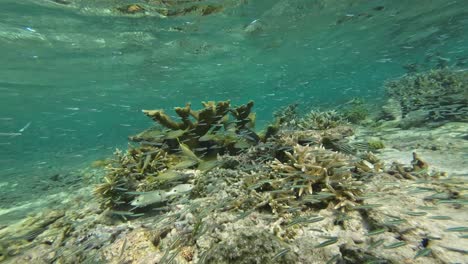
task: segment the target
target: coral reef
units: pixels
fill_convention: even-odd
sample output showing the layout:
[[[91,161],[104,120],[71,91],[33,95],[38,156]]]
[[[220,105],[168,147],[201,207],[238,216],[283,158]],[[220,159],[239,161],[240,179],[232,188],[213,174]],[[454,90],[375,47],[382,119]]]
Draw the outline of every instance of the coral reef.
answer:
[[[390,159],[387,155],[398,144],[408,145],[414,139],[391,130],[376,130],[344,124],[322,126],[323,129],[300,129],[284,116],[294,116],[293,108],[285,108],[270,127],[277,132],[266,138],[253,132],[252,103],[233,108],[226,102],[205,104],[203,109],[195,111],[189,106],[175,109],[181,119],[177,122],[160,110],[144,111],[160,125],[131,138],[140,145],[131,145],[125,152],[117,150],[113,158],[95,163],[96,167],[105,166],[104,182],[94,188],[99,200],[89,196],[91,188],[83,189],[81,197],[71,197],[62,210],[36,215],[0,230],[0,257],[11,263],[294,263],[452,263],[464,258],[467,245],[465,233],[466,181],[455,179],[433,168],[434,162],[412,144],[410,152],[397,152]],[[210,160],[197,149],[208,145],[222,147]],[[450,131],[458,131],[457,140],[466,140],[466,126],[449,126]],[[253,137],[246,148],[230,148],[246,137]],[[447,130],[429,130],[428,136],[445,135]],[[235,143],[223,144],[232,138]],[[403,155],[406,160],[395,160]],[[457,241],[449,246],[446,241]],[[414,136],[421,138],[421,132]]]
[[[274,190],[277,185],[283,190],[292,189],[296,197],[300,197],[305,194],[310,194],[301,200],[305,202],[313,204],[315,203],[328,202],[333,201],[333,205],[335,209],[355,206],[358,202],[358,197],[362,192],[362,183],[353,178],[351,171],[351,166],[352,162],[345,156],[320,147],[314,147],[295,145],[293,152],[285,152],[287,157],[287,161],[283,162],[276,160],[270,163],[274,175],[282,175],[277,177],[277,181],[272,181],[268,183]]]
[[[181,121],[175,121],[162,110],[142,110],[145,114],[166,129],[154,127],[130,137],[131,141],[138,142],[141,146],[132,146],[124,153],[118,149],[115,153],[115,158],[106,168],[108,172],[104,178],[104,182],[96,187],[95,192],[101,200],[104,207],[111,208],[127,209],[131,205],[138,207],[144,207],[148,205],[159,204],[167,200],[175,190],[189,189],[194,173],[187,173],[187,169],[192,168],[207,171],[221,164],[216,159],[217,154],[229,154],[234,155],[249,148],[262,140],[266,140],[266,136],[259,135],[253,130],[255,119],[255,114],[251,112],[254,103],[251,101],[244,105],[232,108],[229,101],[212,102],[203,102],[204,108],[194,111],[188,103],[185,107],[178,107],[174,109]],[[140,192],[152,192],[152,198],[146,197]],[[275,133],[267,131],[267,136],[271,137]]]
[[[346,125],[347,123],[346,119],[342,115],[336,111],[332,110],[328,111],[319,111],[313,110],[307,114],[300,121],[299,119],[298,125],[300,128],[309,130],[311,129],[324,130],[337,127],[342,125]]]
[[[422,126],[428,123],[441,124],[451,121],[467,121],[468,111],[468,73],[467,71],[445,68],[412,75],[408,75],[403,77],[386,83],[385,86],[389,99],[383,110],[382,119],[391,119],[399,121],[400,126],[404,128]]]
[[[174,110],[181,119],[179,122],[173,120],[162,110],[142,110],[146,115],[170,131],[162,131],[156,128],[152,128],[129,138],[132,141],[150,145],[156,145],[169,151],[177,150],[181,141],[198,155],[214,156],[218,153],[222,154],[226,152],[232,153],[246,148],[257,143],[261,140],[260,136],[253,131],[255,119],[255,114],[251,112],[254,103],[251,101],[244,105],[232,108],[229,101],[212,102],[203,102],[204,108],[196,111],[188,104],[184,107],[178,107]]]
[[[117,8],[120,12],[127,14],[132,14],[141,13],[145,11],[145,9],[141,6],[137,4],[131,4],[129,5]]]
[[[166,17],[174,17],[192,15],[206,16],[222,12],[226,7],[226,5],[220,4],[215,4],[205,3],[201,1],[195,0],[188,0],[184,1],[145,1],[145,4],[131,4],[118,7],[117,8],[118,11],[124,14],[128,14],[132,15],[146,12],[151,13],[155,13],[161,16]]]
[[[344,116],[346,120],[354,124],[358,124],[362,122],[368,118],[369,114],[369,106],[366,105],[362,99],[356,99],[358,98],[351,100],[349,104],[343,109],[342,110],[343,116]]]

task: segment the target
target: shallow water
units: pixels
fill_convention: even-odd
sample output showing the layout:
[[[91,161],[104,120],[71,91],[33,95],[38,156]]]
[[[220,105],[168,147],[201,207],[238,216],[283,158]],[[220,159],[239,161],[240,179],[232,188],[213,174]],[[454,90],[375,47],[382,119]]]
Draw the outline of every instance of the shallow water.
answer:
[[[4,206],[30,199],[49,191],[51,187],[33,188],[56,174],[67,175],[96,159],[110,155],[116,146],[125,148],[128,136],[148,127],[152,122],[141,113],[141,109],[168,109],[190,102],[197,107],[200,101],[230,99],[235,105],[254,99],[258,128],[269,122],[275,109],[296,102],[304,109],[313,107],[334,108],[356,97],[364,98],[370,105],[378,105],[383,99],[383,82],[406,73],[405,65],[415,63],[420,71],[447,65],[465,69],[468,58],[468,35],[466,1],[428,1],[423,5],[414,1],[259,0],[255,1],[233,0],[217,1],[224,7],[223,11],[207,15],[191,14],[174,17],[163,17],[152,11],[133,15],[122,14],[117,8],[127,5],[127,1],[112,1],[68,0],[61,4],[47,0],[3,0],[0,24],[0,48],[2,52],[0,67],[0,182],[8,182],[9,189],[2,192]],[[157,1],[135,1],[149,7],[158,6]]]

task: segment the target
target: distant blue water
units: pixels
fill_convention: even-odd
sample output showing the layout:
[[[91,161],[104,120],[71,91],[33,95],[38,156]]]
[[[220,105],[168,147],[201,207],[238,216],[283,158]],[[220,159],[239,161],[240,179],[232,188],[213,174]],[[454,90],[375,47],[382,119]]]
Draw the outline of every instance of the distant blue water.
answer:
[[[189,102],[196,108],[204,100],[231,100],[235,105],[254,99],[259,128],[271,120],[274,109],[296,102],[304,108],[318,107],[331,108],[357,97],[364,98],[369,104],[378,104],[383,98],[382,82],[406,73],[402,65],[416,63],[421,71],[443,64],[465,68],[468,58],[468,14],[465,1],[383,1],[330,1],[294,0],[218,1],[226,5],[223,12],[205,16],[196,15],[162,18],[150,14],[141,16],[124,16],[115,9],[127,1],[101,1],[69,0],[70,5],[59,5],[47,0],[23,1],[4,0],[2,4],[2,15],[0,21],[0,48],[2,52],[0,67],[0,133],[16,133],[27,124],[32,123],[20,136],[0,136],[0,179],[26,182],[31,173],[49,175],[47,170],[62,171],[110,155],[115,147],[126,148],[127,136],[147,128],[153,123],[141,113],[141,109],[171,109]]]

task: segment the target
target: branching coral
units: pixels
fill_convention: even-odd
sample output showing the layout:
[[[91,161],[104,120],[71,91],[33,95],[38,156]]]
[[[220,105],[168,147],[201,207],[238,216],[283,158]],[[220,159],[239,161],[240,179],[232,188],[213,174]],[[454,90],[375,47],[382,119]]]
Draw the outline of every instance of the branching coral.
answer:
[[[430,122],[431,121],[443,122],[448,120],[461,121],[466,121],[468,114],[468,71],[461,71],[445,68],[418,74],[405,76],[401,78],[386,83],[385,87],[393,105],[401,107],[401,114],[404,119],[413,119],[424,120],[418,124]]]
[[[247,148],[258,143],[261,139],[259,135],[252,130],[255,120],[255,114],[251,112],[254,103],[250,100],[247,104],[232,108],[229,101],[223,101],[217,102],[211,101],[202,103],[204,108],[194,111],[189,103],[184,107],[178,107],[174,109],[181,121],[175,121],[162,110],[143,110],[144,113],[169,131],[163,131],[153,128],[147,130],[135,136],[130,137],[131,141],[156,144],[171,152],[179,147],[179,142],[183,142],[186,145],[193,151],[200,156],[206,155],[212,156],[218,153],[235,153],[240,150]]]
[[[311,129],[324,130],[337,127],[341,125],[347,124],[346,119],[339,113],[333,110],[327,111],[319,111],[313,110],[310,112],[298,122],[298,126],[303,129]]]
[[[102,184],[98,185],[94,192],[102,199],[104,207],[127,207],[135,197],[135,192],[148,192],[153,191],[163,193],[167,190],[173,188],[175,184],[183,184],[189,181],[187,174],[179,170],[196,167],[201,170],[208,170],[218,165],[216,160],[206,161],[201,158],[208,158],[225,153],[234,154],[260,142],[261,138],[252,130],[256,116],[251,111],[254,105],[252,101],[237,107],[231,107],[230,101],[213,102],[203,102],[203,108],[199,110],[193,110],[189,103],[184,107],[178,107],[174,110],[180,118],[179,122],[174,120],[161,110],[143,110],[144,113],[166,129],[151,128],[129,139],[140,144],[140,146],[131,146],[126,153],[116,151],[115,160],[106,167],[107,173]]]
[[[361,123],[363,121],[367,118],[369,114],[369,110],[363,100],[359,99],[352,99],[346,108],[343,109],[343,114],[346,120],[347,120],[352,123],[357,124]]]
[[[128,203],[132,197],[128,192],[135,191],[147,191],[148,186],[152,184],[152,179],[159,175],[170,166],[171,163],[177,162],[176,158],[168,155],[163,149],[145,146],[138,148],[130,148],[125,154],[118,150],[114,153],[115,157],[112,163],[106,166],[107,173],[104,178],[104,182],[98,185],[95,189],[95,194],[102,199],[104,207],[112,207]]]
[[[361,192],[361,183],[354,179],[350,169],[352,164],[346,156],[320,147],[314,147],[295,145],[293,152],[286,152],[287,160],[283,162],[276,160],[271,162],[270,166],[273,170],[276,177],[281,183],[280,189],[293,189],[298,198],[306,194],[314,194],[319,193],[321,196],[317,199],[329,200],[333,200],[336,208],[342,208],[355,205],[358,201],[357,197]]]

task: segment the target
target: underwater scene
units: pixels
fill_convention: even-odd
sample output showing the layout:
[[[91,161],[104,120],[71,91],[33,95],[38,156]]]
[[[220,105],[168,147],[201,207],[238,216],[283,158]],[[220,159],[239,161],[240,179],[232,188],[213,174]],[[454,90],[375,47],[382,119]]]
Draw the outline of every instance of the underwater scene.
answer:
[[[392,264],[407,263],[468,263],[468,1],[324,0],[2,0],[0,28],[0,263],[64,264],[69,263],[172,264],[367,263]]]

